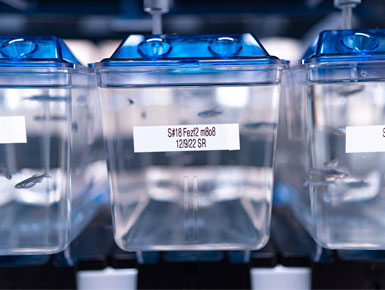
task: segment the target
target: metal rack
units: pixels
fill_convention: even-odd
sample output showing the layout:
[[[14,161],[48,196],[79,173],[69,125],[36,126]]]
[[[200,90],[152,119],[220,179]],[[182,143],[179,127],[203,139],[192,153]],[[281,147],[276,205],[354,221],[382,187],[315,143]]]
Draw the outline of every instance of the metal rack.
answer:
[[[45,256],[6,256],[0,258],[0,289],[77,289],[76,277],[77,271],[92,270],[102,270],[108,267],[116,269],[134,268],[138,270],[137,284],[139,289],[220,289],[251,289],[250,269],[261,268],[273,268],[279,265],[286,267],[307,267],[311,269],[311,281],[312,289],[380,289],[385,286],[385,251],[332,251],[319,248],[296,220],[287,208],[275,207],[273,211],[272,224],[272,234],[269,242],[262,250],[249,252],[236,251],[216,252],[146,252],[140,253],[124,252],[117,247],[113,240],[110,212],[108,208],[103,209],[100,213],[86,229],[71,245],[66,251],[55,255]]]

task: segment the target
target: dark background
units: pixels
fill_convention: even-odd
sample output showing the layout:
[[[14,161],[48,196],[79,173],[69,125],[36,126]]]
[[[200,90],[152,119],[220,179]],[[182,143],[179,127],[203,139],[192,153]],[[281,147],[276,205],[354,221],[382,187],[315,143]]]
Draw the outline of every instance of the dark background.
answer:
[[[281,36],[287,37],[302,38],[317,24],[331,17],[332,13],[338,13],[338,9],[334,8],[332,0],[174,0],[174,4],[170,12],[164,18],[164,32],[184,34],[215,33],[224,32],[229,33],[250,32],[254,33],[260,37]],[[142,0],[1,0],[0,5],[0,34],[54,34],[62,38],[89,39],[96,41],[104,39],[121,39],[131,33],[149,33],[151,28],[150,16],[143,11]],[[385,0],[364,0],[354,11],[356,18],[355,26],[362,28],[379,28],[383,27],[385,11]],[[337,16],[325,22],[334,27],[340,23],[334,23]],[[13,3],[19,3],[20,9],[16,9]]]

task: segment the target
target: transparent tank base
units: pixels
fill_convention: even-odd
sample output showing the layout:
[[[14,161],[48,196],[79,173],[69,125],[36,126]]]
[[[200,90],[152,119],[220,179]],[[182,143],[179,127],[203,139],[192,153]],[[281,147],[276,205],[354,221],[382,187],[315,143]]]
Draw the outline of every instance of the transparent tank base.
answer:
[[[346,153],[346,126],[362,126],[385,125],[383,106],[385,102],[384,84],[375,82],[367,83],[345,83],[317,84],[309,91],[313,92],[308,103],[310,111],[315,118],[311,130],[311,162],[313,171],[309,173],[307,182],[310,186],[310,193],[312,204],[312,213],[314,234],[317,241],[322,245],[328,248],[343,249],[385,249],[385,220],[384,216],[385,206],[385,187],[384,183],[385,165],[385,152],[378,152]]]
[[[0,216],[1,223],[0,226],[0,252],[2,255],[9,254],[39,254],[43,252],[46,254],[59,252],[67,246],[67,238],[62,233],[66,231],[66,226],[58,212],[65,210],[60,208],[61,204],[57,204],[50,206],[30,206],[13,201],[1,207]]]
[[[381,168],[384,161],[385,153],[366,153],[364,154],[346,154],[344,159],[340,158],[341,163],[336,170],[346,173],[343,178],[315,181],[310,190],[313,207],[313,214],[314,226],[316,238],[320,244],[328,248],[343,249],[385,249],[385,232],[384,234],[385,221],[383,214],[385,207],[385,189],[383,181],[384,172]],[[344,138],[337,138],[342,140],[336,141],[337,147],[341,146],[345,147],[345,142]]]
[[[383,230],[385,226],[385,221],[383,217],[383,212],[385,208],[385,190],[380,188],[380,183],[378,179],[368,184],[366,189],[353,189],[342,192],[338,190],[338,186],[330,185],[326,187],[318,187],[312,190],[312,197],[315,201],[314,205],[315,237],[320,244],[328,248],[343,249],[385,249],[385,234]]]
[[[269,228],[265,226],[269,222],[271,203],[269,197],[271,193],[273,176],[271,168],[264,168],[229,166],[220,167],[210,166],[199,166],[186,169],[175,167],[152,166],[141,174],[145,175],[144,180],[139,177],[135,178],[130,174],[114,175],[110,178],[119,180],[117,189],[120,195],[113,205],[113,209],[117,225],[116,239],[119,246],[125,250],[198,250],[221,249],[255,249],[263,247],[268,240]],[[134,185],[127,180],[137,180]],[[126,213],[132,213],[129,217]]]

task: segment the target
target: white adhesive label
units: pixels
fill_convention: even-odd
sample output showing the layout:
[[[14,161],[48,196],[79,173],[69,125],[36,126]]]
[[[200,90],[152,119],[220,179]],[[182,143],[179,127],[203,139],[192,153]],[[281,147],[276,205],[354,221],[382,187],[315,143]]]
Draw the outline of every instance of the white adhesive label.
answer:
[[[385,152],[385,125],[380,125],[376,126],[351,126],[346,127],[346,153],[354,153],[377,152]]]
[[[25,116],[0,116],[0,144],[19,143],[27,143],[26,129]]]
[[[187,125],[165,126],[133,126],[134,151],[135,153],[146,152],[161,152],[184,151],[199,151],[222,150],[240,150],[239,124],[211,124],[207,125]]]

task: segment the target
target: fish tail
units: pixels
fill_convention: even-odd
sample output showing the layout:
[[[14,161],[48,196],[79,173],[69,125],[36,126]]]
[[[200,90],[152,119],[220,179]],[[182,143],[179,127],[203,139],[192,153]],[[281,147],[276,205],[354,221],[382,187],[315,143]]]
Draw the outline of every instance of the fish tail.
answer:
[[[48,170],[46,168],[44,172],[42,175],[44,177],[49,178],[53,178],[48,174]]]

